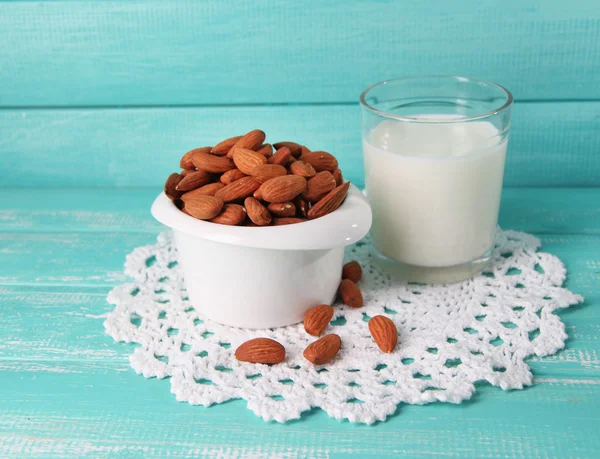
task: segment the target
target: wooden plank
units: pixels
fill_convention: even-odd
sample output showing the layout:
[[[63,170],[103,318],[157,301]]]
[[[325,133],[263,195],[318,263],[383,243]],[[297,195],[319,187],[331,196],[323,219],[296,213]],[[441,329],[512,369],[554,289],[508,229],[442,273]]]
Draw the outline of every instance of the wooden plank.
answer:
[[[33,458],[62,457],[225,457],[234,459],[311,457],[319,459],[332,458],[445,457],[476,458],[521,457],[596,457],[600,444],[597,434],[600,386],[594,383],[542,383],[528,390],[507,393],[484,385],[472,400],[461,405],[441,404],[422,406],[402,405],[394,417],[373,427],[334,421],[318,409],[306,414],[303,421],[284,424],[265,423],[244,407],[243,400],[207,408],[174,402],[167,380],[146,380],[130,371],[122,372],[100,369],[83,372],[41,372],[34,375],[17,370],[4,372],[0,395],[0,455],[6,457]]]
[[[0,233],[0,253],[2,260],[0,267],[0,284],[15,284],[99,286],[113,286],[128,280],[123,272],[124,257],[135,248],[155,241],[155,235],[144,233],[103,233],[99,234],[89,233]]]
[[[237,133],[260,127],[267,132],[270,140],[294,139],[314,149],[325,149],[337,155],[345,176],[360,186],[364,181],[361,148],[359,109],[354,105],[315,106],[247,107],[33,110],[0,110],[0,153],[6,173],[0,176],[0,186],[15,187],[65,186],[70,187],[127,186],[162,186],[167,175],[177,168],[181,155],[191,148],[216,142]],[[523,103],[515,105],[505,178],[505,186],[600,186],[600,102]]]
[[[81,1],[0,1],[0,60],[0,103],[4,106],[53,106],[278,103],[303,102],[355,102],[363,88],[384,78],[414,74],[459,74],[484,76],[507,86],[521,99],[600,99],[600,5],[590,0],[571,0],[567,9],[560,0],[470,0],[440,3],[434,6],[426,2],[348,2],[344,0],[296,2],[265,1],[260,3],[214,0],[167,3],[157,0],[129,2]]]
[[[0,231],[15,232],[63,232],[67,231],[88,232],[145,232],[156,233],[165,227],[152,218],[149,211],[151,204],[161,189],[157,186],[141,188],[81,188],[77,189],[63,188],[0,189]],[[499,223],[502,227],[540,234],[600,234],[600,188],[505,188],[503,192]]]

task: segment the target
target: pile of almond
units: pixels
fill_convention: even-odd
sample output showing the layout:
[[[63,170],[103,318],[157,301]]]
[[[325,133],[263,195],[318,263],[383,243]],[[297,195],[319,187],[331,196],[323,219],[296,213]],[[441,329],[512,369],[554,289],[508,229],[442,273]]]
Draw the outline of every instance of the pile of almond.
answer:
[[[298,223],[321,217],[337,209],[345,199],[349,188],[349,182],[345,182],[335,156],[323,151],[311,151],[306,147],[289,141],[272,144],[265,143],[266,135],[262,130],[253,130],[244,135],[226,139],[216,145],[193,149],[185,154],[180,161],[181,172],[170,174],[164,188],[165,193],[182,211],[195,218],[227,225],[262,226]]]
[[[286,352],[284,346],[278,342],[269,338],[255,338],[244,343],[238,347],[234,356],[240,361],[253,363],[274,364],[285,361]],[[362,293],[357,285],[362,276],[362,269],[356,261],[352,261],[344,265],[342,272],[342,279],[339,289],[339,295],[345,304],[352,307],[363,307]],[[331,361],[338,353],[342,345],[341,338],[336,334],[331,333],[324,336],[310,344],[304,351],[303,355],[307,360],[315,365],[322,365]],[[395,349],[397,342],[397,329],[393,321],[387,317],[379,315],[371,318],[368,323],[370,333],[378,347],[385,353],[390,353]],[[309,309],[304,316],[304,330],[312,336],[321,336],[326,330],[334,314],[334,309],[331,305],[322,304]]]

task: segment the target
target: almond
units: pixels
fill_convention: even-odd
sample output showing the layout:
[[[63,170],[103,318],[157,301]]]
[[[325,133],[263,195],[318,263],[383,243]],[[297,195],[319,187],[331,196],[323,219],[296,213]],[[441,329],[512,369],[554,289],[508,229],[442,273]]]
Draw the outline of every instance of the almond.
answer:
[[[364,303],[362,294],[359,287],[355,283],[349,279],[345,279],[340,283],[339,292],[343,302],[347,305],[351,307],[362,307]]]
[[[323,171],[318,173],[313,177],[307,181],[307,188],[303,195],[304,198],[311,202],[317,202],[336,187],[336,183],[335,179],[331,173],[327,171]]]
[[[307,333],[314,336],[319,336],[324,332],[333,316],[335,310],[331,306],[324,304],[316,306],[307,311],[304,317],[304,328]]]
[[[224,140],[216,145],[211,149],[211,153],[218,156],[226,156],[231,149],[243,136],[236,136]]]
[[[300,160],[299,161],[293,162],[290,166],[290,172],[294,175],[298,175],[306,178],[310,178],[316,176],[316,172],[313,166]]]
[[[244,177],[246,177],[246,174],[245,174],[238,169],[233,169],[226,172],[221,175],[220,180],[223,184],[228,185]]]
[[[291,224],[302,223],[307,221],[309,220],[301,218],[293,217],[276,217],[278,218],[273,218],[273,225],[276,226],[281,226]]]
[[[261,147],[266,137],[265,133],[261,130],[254,130],[249,132],[243,136],[235,143],[234,148],[242,148],[251,150],[255,150]],[[228,152],[228,158],[232,153],[233,149]]]
[[[184,194],[176,189],[178,184],[182,181],[184,177],[180,174],[176,173],[171,173],[167,179],[164,188],[164,192],[171,200],[175,200],[180,198]]]
[[[342,273],[342,279],[350,279],[352,282],[357,283],[359,282],[362,276],[362,269],[360,265],[357,261],[350,261],[343,266]]]
[[[232,160],[224,157],[216,156],[212,154],[203,152],[196,152],[192,157],[192,161],[195,167],[206,172],[221,173],[236,168]]]
[[[220,214],[210,220],[212,222],[221,224],[234,226],[239,224],[245,219],[246,215],[246,211],[243,206],[236,204],[231,204],[229,203],[224,205]]]
[[[300,196],[298,196],[294,201],[296,208],[298,216],[303,217],[307,217],[309,206],[308,201],[304,198]]]
[[[336,169],[336,170],[332,172],[332,174],[334,177],[336,181],[336,186],[340,186],[344,181],[342,173],[340,169]]]
[[[188,192],[182,195],[181,200],[186,201],[200,195],[204,195],[215,196],[216,192],[225,186],[225,185],[219,182],[210,183],[194,190]]]
[[[262,196],[262,199],[268,202],[283,202],[292,200],[306,189],[306,179],[303,177],[292,175],[285,175],[287,176],[276,177],[267,181],[260,186],[260,192]]]
[[[296,213],[296,207],[293,202],[283,202],[281,203],[270,203],[267,208],[274,215],[278,217],[293,217]]]
[[[338,167],[338,162],[334,156],[326,152],[322,151],[315,151],[304,154],[300,159],[310,164],[314,167],[317,172],[326,171],[334,172]]]
[[[261,154],[267,158],[271,157],[273,152],[273,148],[271,144],[262,144],[256,151],[256,152]]]
[[[275,152],[268,160],[268,164],[275,164],[285,166],[287,166],[291,157],[291,153],[288,147],[282,147]]]
[[[264,226],[270,224],[272,219],[270,214],[268,210],[258,200],[253,197],[247,197],[244,202],[244,203],[248,216],[252,222],[259,226]]]
[[[330,362],[336,355],[341,347],[341,340],[339,336],[335,334],[329,334],[310,344],[304,351],[303,355],[307,360],[316,365],[321,365]]]
[[[260,187],[260,183],[252,177],[244,177],[222,188],[215,193],[215,196],[222,198],[225,202],[229,202],[244,199],[247,197],[252,195],[254,191]]]
[[[181,175],[185,177],[190,174],[198,171],[194,168],[192,169],[182,169],[180,173],[180,175]]]
[[[308,147],[304,146],[302,146],[301,149],[301,156],[305,154],[310,152],[311,151]]]
[[[236,349],[235,354],[236,359],[240,361],[253,363],[272,364],[282,363],[285,359],[285,349],[281,344],[274,340],[267,338],[254,338],[242,344]]]
[[[256,152],[252,150],[236,147],[232,148],[232,157],[235,164],[238,169],[246,175],[250,175],[256,166],[266,164],[267,158],[261,154]]]
[[[319,218],[332,212],[338,208],[346,198],[349,188],[350,182],[346,182],[346,183],[335,188],[312,206],[308,212],[308,219],[314,219]]]
[[[390,353],[393,351],[397,343],[397,329],[395,323],[387,317],[380,315],[378,315],[371,318],[368,323],[369,330],[376,344],[383,352]]]
[[[203,220],[210,220],[220,213],[224,205],[223,199],[214,196],[204,195],[197,195],[192,198],[185,201],[185,210],[193,217]]]
[[[199,170],[186,175],[179,183],[176,188],[179,191],[189,191],[198,188],[207,184],[211,182],[211,178],[209,174],[203,170]]]
[[[195,169],[195,166],[193,165],[192,158],[193,155],[198,152],[210,153],[212,147],[203,147],[199,148],[193,149],[184,154],[180,161],[180,167],[183,169]]]
[[[258,200],[263,200],[262,195],[259,188],[253,193],[253,197],[257,199]]]
[[[300,155],[302,151],[302,147],[300,144],[293,142],[287,141],[283,141],[285,142],[280,142],[273,144],[274,146],[277,150],[281,148],[286,147],[289,149],[292,156],[296,157],[300,156]]]
[[[251,174],[255,179],[261,183],[261,184],[274,177],[283,176],[287,174],[287,170],[283,166],[274,164],[262,164],[257,166],[252,170]]]

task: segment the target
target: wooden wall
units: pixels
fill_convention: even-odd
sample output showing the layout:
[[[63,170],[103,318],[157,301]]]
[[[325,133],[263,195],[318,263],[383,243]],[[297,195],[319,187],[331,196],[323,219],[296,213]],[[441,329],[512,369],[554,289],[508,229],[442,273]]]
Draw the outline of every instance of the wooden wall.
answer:
[[[596,1],[521,0],[401,1],[240,1],[226,0],[180,1],[0,1],[0,155],[2,167],[0,186],[160,186],[183,152],[256,127],[266,130],[271,139],[299,139],[310,147],[326,149],[339,156],[346,176],[359,184],[363,183],[358,95],[368,84],[394,76],[417,74],[461,74],[491,79],[512,89],[516,99],[505,184],[509,186],[600,186],[600,4]]]

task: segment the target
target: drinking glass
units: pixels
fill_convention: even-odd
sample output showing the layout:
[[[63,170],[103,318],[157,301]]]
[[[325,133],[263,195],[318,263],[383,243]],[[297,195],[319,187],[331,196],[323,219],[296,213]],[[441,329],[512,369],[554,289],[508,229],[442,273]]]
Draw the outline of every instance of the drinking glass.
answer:
[[[372,237],[377,261],[390,273],[405,280],[423,282],[454,282],[471,277],[486,268],[490,261],[498,217],[513,98],[510,92],[501,86],[484,80],[454,76],[416,76],[392,79],[375,84],[364,91],[360,98],[362,110],[362,134],[367,195],[373,211]]]

